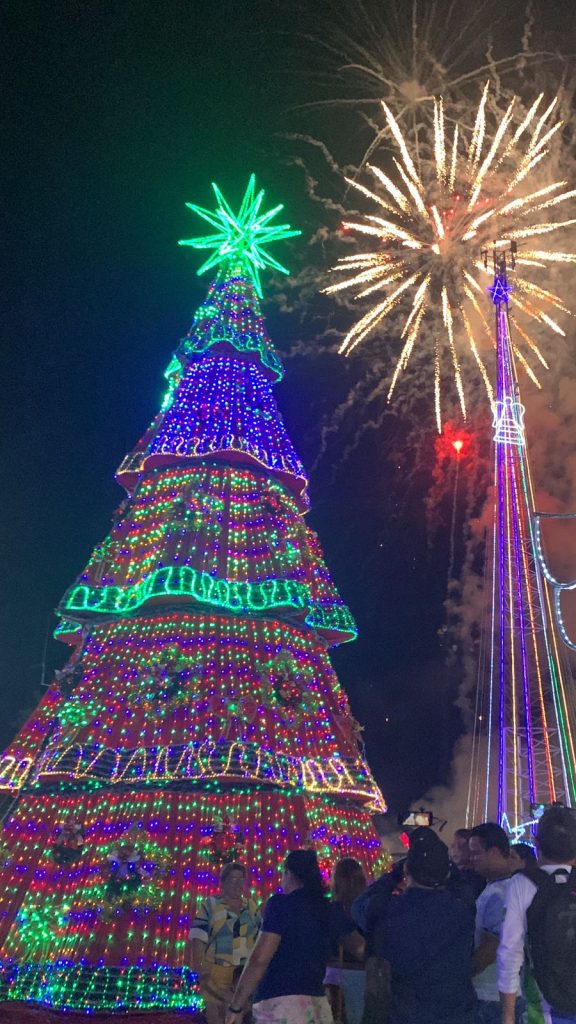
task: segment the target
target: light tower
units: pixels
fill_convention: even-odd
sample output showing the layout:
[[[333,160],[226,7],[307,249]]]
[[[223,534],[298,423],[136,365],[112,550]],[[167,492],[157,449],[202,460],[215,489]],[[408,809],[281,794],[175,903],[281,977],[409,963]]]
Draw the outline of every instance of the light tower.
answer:
[[[534,819],[534,805],[560,801],[569,805],[576,803],[575,717],[570,689],[572,678],[566,678],[549,590],[538,558],[534,519],[534,499],[524,425],[525,408],[522,404],[515,366],[515,347],[511,333],[508,271],[515,268],[516,246],[512,242],[508,248],[497,244],[493,250],[494,280],[489,290],[495,307],[497,387],[493,410],[493,479],[494,509],[492,535],[488,547],[491,589],[488,665],[478,684],[467,817],[471,823],[496,818],[518,838]],[[488,251],[483,253],[486,266]]]

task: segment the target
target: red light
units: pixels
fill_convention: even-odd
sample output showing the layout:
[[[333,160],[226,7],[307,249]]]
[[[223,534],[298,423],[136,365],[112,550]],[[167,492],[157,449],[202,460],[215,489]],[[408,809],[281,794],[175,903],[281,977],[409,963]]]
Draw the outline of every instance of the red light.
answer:
[[[464,445],[464,441],[461,439],[455,439],[452,443],[453,448],[454,448],[458,455],[460,454],[462,449]]]

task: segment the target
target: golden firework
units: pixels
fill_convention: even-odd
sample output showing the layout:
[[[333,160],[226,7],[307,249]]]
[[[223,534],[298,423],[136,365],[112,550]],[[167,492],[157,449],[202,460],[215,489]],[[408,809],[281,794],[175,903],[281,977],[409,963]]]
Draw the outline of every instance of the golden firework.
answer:
[[[576,253],[541,248],[541,238],[576,224],[576,219],[551,219],[576,193],[563,179],[535,187],[535,168],[548,157],[550,141],[563,125],[554,115],[556,98],[545,108],[542,93],[520,119],[515,117],[518,101],[513,99],[493,131],[487,131],[488,83],[483,92],[468,143],[458,123],[447,128],[441,98],[435,101],[432,135],[433,171],[427,180],[418,171],[407,139],[386,103],[382,105],[395,148],[389,175],[377,166],[367,165],[376,182],[373,190],[350,178],[348,184],[373,204],[373,210],[362,219],[344,222],[344,228],[377,238],[379,248],[342,257],[332,270],[347,276],[325,290],[330,293],[353,288],[358,299],[384,292],[348,332],[339,350],[347,355],[396,310],[407,310],[401,331],[402,347],[390,379],[389,400],[427,322],[441,311],[443,331],[433,331],[435,408],[437,424],[441,430],[440,388],[442,351],[447,349],[462,412],[466,417],[466,404],[459,351],[462,340],[475,359],[491,402],[494,398],[489,374],[481,352],[481,341],[493,345],[493,332],[484,309],[485,288],[490,282],[490,269],[484,254],[494,246],[517,246],[514,304],[519,342],[513,349],[518,360],[535,384],[540,385],[531,362],[536,359],[547,368],[545,358],[529,328],[540,324],[563,336],[565,331],[556,317],[570,313],[557,294],[533,282],[531,276],[555,264],[576,262]]]

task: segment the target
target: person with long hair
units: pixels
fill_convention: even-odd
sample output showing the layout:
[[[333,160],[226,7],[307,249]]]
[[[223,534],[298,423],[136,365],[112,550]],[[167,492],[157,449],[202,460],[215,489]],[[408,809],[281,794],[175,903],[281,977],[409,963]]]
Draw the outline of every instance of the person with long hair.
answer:
[[[324,976],[332,943],[341,940],[343,926],[352,933],[354,924],[344,924],[334,913],[322,878],[315,851],[300,848],[289,853],[285,860],[281,894],[272,896],[265,907],[260,935],[233,994],[225,1024],[239,1024],[249,1007],[250,1000],[253,995],[252,1011],[255,1024],[332,1024],[332,1013],[324,991]]]
[[[344,941],[334,948],[325,978],[325,984],[332,995],[332,1008],[336,1019],[341,1020],[343,1016],[341,1011],[343,1003],[346,1024],[360,1024],[364,1007],[365,973],[363,959],[349,951],[350,943],[350,936],[346,935]],[[337,862],[333,871],[331,889],[334,912],[340,911],[344,921],[353,923],[351,912],[353,903],[367,888],[367,880],[361,865],[355,858],[346,857]],[[364,944],[362,939],[362,953]]]

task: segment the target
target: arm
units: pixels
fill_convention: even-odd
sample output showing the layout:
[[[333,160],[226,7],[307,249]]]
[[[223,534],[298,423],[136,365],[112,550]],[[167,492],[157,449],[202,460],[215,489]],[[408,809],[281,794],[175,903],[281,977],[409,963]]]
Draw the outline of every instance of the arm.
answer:
[[[192,968],[199,976],[204,973],[204,964],[206,951],[209,939],[210,923],[210,906],[208,901],[203,901],[199,906],[188,937],[191,941],[191,954]]]
[[[502,1011],[502,1024],[514,1024],[516,1018],[515,1017],[516,994],[500,992],[500,996]]]
[[[374,882],[359,896],[352,903],[351,915],[355,923],[362,931],[366,932],[368,925],[368,910],[370,902],[379,897],[385,899],[392,894],[402,879],[404,860],[397,863],[390,872],[382,876]]]
[[[192,969],[200,977],[204,972],[204,962],[206,947],[206,943],[201,939],[196,937],[192,939],[192,951],[191,962]]]
[[[234,1024],[244,1016],[248,1002],[250,998],[264,974],[281,941],[281,935],[270,932],[261,932],[247,962],[233,995],[231,1005],[226,1015],[226,1024]]]
[[[487,967],[496,962],[496,955],[499,942],[498,937],[487,932],[483,932],[479,946],[474,950],[472,961],[472,974],[475,976],[485,970]]]

